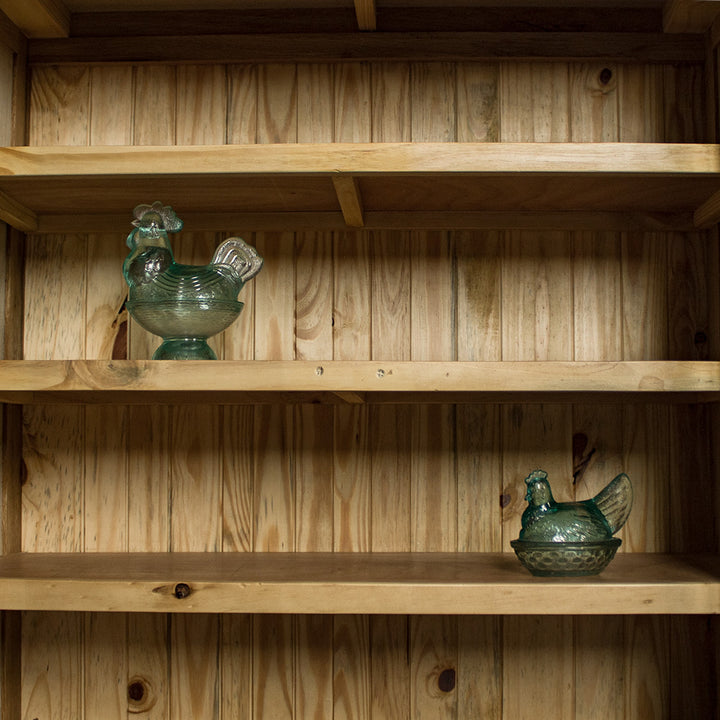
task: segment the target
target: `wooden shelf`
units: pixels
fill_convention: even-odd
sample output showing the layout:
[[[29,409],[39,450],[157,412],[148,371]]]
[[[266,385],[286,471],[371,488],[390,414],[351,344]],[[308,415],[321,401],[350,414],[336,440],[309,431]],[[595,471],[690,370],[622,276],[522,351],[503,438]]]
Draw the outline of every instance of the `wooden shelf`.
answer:
[[[701,144],[603,143],[342,143],[156,147],[28,147],[0,148],[0,218],[22,230],[44,232],[129,232],[134,205],[157,200],[173,205],[189,230],[305,228],[352,227],[443,227],[686,228],[710,226],[720,217],[720,146]]]
[[[720,557],[619,553],[602,575],[586,578],[535,578],[527,572],[512,553],[149,553],[15,554],[0,558],[0,609],[35,610],[179,612],[450,614],[615,614],[720,613]]]
[[[508,401],[521,402],[592,400],[626,401],[673,400],[689,402],[720,401],[720,362],[700,361],[600,362],[471,362],[295,361],[140,361],[70,360],[66,361],[0,361],[0,402],[20,404],[96,403],[141,404],[162,403],[190,403],[337,402],[363,403]]]

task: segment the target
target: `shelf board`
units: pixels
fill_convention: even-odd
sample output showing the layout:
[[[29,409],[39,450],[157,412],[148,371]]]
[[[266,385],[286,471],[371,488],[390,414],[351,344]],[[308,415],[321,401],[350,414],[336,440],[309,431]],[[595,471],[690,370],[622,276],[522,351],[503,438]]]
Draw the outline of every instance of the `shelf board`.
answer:
[[[18,361],[0,361],[0,402],[23,404],[88,403],[139,404],[169,403],[176,404],[208,403],[235,404],[278,402],[341,402],[360,403],[495,402],[602,401],[665,401],[695,402],[720,400],[720,362],[700,361],[600,362],[448,362],[370,361],[204,361],[96,360]]]
[[[149,553],[19,554],[0,557],[0,609],[21,610],[180,612],[450,614],[707,614],[720,612],[720,558],[716,556],[691,556],[620,553],[601,575],[585,578],[534,578],[511,553]]]
[[[173,205],[189,230],[260,227],[269,217],[289,228],[296,222],[307,228],[317,219],[318,226],[411,227],[430,215],[436,225],[465,227],[512,226],[515,214],[520,227],[531,227],[533,222],[573,227],[578,213],[584,224],[605,226],[616,213],[632,226],[707,227],[720,218],[720,202],[713,198],[720,190],[720,146],[705,144],[599,143],[331,143],[161,147],[26,147],[0,148],[0,218],[22,230],[42,232],[130,232],[133,206],[156,200]]]

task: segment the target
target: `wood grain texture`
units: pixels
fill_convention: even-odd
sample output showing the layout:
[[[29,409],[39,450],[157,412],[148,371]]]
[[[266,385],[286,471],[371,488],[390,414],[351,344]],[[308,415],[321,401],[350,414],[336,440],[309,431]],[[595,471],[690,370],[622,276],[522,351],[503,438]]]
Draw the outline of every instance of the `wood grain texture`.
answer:
[[[619,555],[601,578],[584,577],[562,581],[536,579],[523,570],[512,553],[336,553],[268,553],[20,553],[1,558],[3,606],[11,611],[23,608],[43,611],[140,612],[191,615],[210,613],[286,613],[352,615],[358,614],[431,615],[615,615],[634,613],[641,615],[716,614],[718,606],[718,558],[711,554],[696,555],[625,553]],[[187,591],[177,587],[179,578],[186,580]]]
[[[69,550],[80,553],[84,548],[84,444],[86,427],[84,409],[39,409],[25,411],[23,450],[28,479],[23,488],[23,551]],[[24,357],[69,358],[83,356],[85,349],[87,320],[85,300],[87,276],[85,238],[76,236],[63,238],[34,238],[26,253],[25,286],[31,300],[25,312],[28,322],[39,322],[37,327],[24,324]],[[90,671],[86,696],[84,687],[83,658],[88,651],[92,653],[93,633],[88,646],[83,643],[85,621],[82,615],[71,613],[24,613],[22,620],[22,710],[25,717],[75,718],[83,714],[86,699],[93,705],[97,686]],[[85,145],[89,137],[90,93],[90,71],[86,68],[51,68],[33,73],[29,105],[30,121],[29,143]]]
[[[289,550],[295,547],[294,491],[291,454],[294,417],[287,407],[255,408],[254,443],[257,449],[253,483],[254,550]],[[256,247],[265,260],[264,283],[255,287],[255,359],[293,359],[295,355],[295,281],[293,264],[295,240],[292,233],[274,236],[266,233],[256,235]],[[256,616],[253,621],[253,706],[256,719],[293,717],[295,702],[293,691],[295,676],[293,665],[294,624],[291,616]],[[258,67],[257,138],[258,143],[296,142],[298,126],[298,78],[296,66],[289,64]]]
[[[7,110],[0,114],[0,142],[3,146],[12,145],[13,135],[13,101],[15,89],[14,84],[15,77],[14,70],[14,59],[15,55],[13,51],[0,42],[0,101]]]
[[[581,405],[375,406],[337,409],[330,405],[225,409],[132,407],[125,417],[94,407],[73,421],[71,408],[26,409],[25,549],[108,546],[114,542],[142,551],[184,547],[235,550],[501,550],[518,533],[524,476],[537,464],[550,471],[556,495],[586,497],[623,468],[636,478],[638,504],[623,535],[625,549],[710,549],[718,536],[710,507],[698,527],[664,509],[683,500],[683,472],[708,479],[698,492],[710,492],[714,409],[695,405],[601,406],[585,396]],[[546,618],[547,622],[489,617],[322,616],[196,618],[130,615],[124,643],[122,615],[82,617],[25,614],[23,643],[23,711],[78,718],[104,703],[112,715],[128,700],[120,676],[140,677],[151,718],[186,713],[223,717],[462,717],[519,718],[531,712],[523,672],[552,657],[547,674],[528,676],[559,717],[658,716],[683,706],[711,715],[714,695],[702,681],[714,673],[703,619]],[[244,315],[217,347],[226,359],[323,360],[526,360],[601,361],[704,360],[713,355],[717,259],[704,234],[631,233],[624,216],[613,232],[555,231],[382,231],[367,233],[296,232],[244,234],[266,256],[266,269],[246,292]],[[694,142],[702,139],[701,67],[584,62],[536,63],[467,60],[461,63],[412,61],[330,64],[45,67],[33,69],[31,136],[34,144],[379,142],[532,140]],[[122,232],[118,243],[109,236],[32,238],[28,246],[25,357],[110,357],[117,346]],[[588,165],[594,146],[523,149],[494,144],[497,162]],[[69,650],[70,684],[44,670],[56,628]],[[179,247],[201,262],[217,239],[242,230],[216,226],[217,236],[192,234]],[[702,147],[649,148],[666,162],[702,162]],[[109,508],[123,492],[127,471],[127,527],[111,520]],[[403,192],[420,206],[436,193],[437,179]],[[156,342],[131,333],[129,357],[148,357]],[[582,383],[600,366],[574,366],[568,377]],[[622,163],[646,162],[645,149],[628,149]],[[64,505],[82,510],[66,527],[58,519]],[[548,366],[534,363],[530,383],[543,383]],[[76,332],[57,331],[63,317],[77,318]],[[622,383],[658,377],[647,363],[639,380],[631,372]],[[435,156],[457,167],[452,144]],[[668,365],[668,384],[685,372],[680,365]],[[65,474],[85,478],[70,494]],[[41,515],[51,520],[31,537]],[[600,162],[618,165],[617,153]],[[213,446],[211,458],[196,449]]]

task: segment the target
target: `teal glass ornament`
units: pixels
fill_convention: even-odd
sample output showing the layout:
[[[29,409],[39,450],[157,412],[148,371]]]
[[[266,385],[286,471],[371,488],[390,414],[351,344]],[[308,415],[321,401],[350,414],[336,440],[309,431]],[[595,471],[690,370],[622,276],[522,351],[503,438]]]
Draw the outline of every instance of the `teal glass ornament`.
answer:
[[[519,538],[510,543],[522,563],[532,574],[540,576],[571,576],[592,575],[601,572],[613,558],[622,540],[612,537],[626,522],[631,511],[633,498],[632,486],[627,475],[622,472],[594,497],[583,501],[558,502],[554,499],[546,472],[536,469],[526,478],[528,506],[522,514]]]
[[[171,207],[155,201],[152,205],[138,205],[134,211],[134,229],[126,239],[130,252],[123,264],[123,273],[129,289],[126,307],[130,315],[145,329],[163,339],[152,359],[218,359],[207,343],[207,339],[225,330],[240,314],[244,304],[237,299],[242,287],[262,269],[263,260],[255,249],[238,237],[229,238],[219,245],[210,263],[205,266],[182,265],[175,262],[168,235],[181,231],[183,224]]]

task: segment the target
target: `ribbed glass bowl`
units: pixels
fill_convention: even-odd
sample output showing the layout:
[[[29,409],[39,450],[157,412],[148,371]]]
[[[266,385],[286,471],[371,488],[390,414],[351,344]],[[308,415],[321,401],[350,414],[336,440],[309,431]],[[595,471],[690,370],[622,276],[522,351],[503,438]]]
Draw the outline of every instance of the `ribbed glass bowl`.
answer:
[[[197,299],[187,300],[177,299],[166,301],[136,301],[127,303],[128,312],[143,328],[154,334],[162,337],[164,341],[155,353],[152,359],[216,359],[215,354],[207,344],[207,339],[225,330],[239,316],[244,304],[238,301],[225,301],[213,299]]]
[[[596,575],[603,571],[613,558],[622,541],[618,538],[610,538],[602,541],[574,542],[546,542],[515,540],[511,541],[511,545],[521,563],[535,576],[550,577],[563,577]]]

